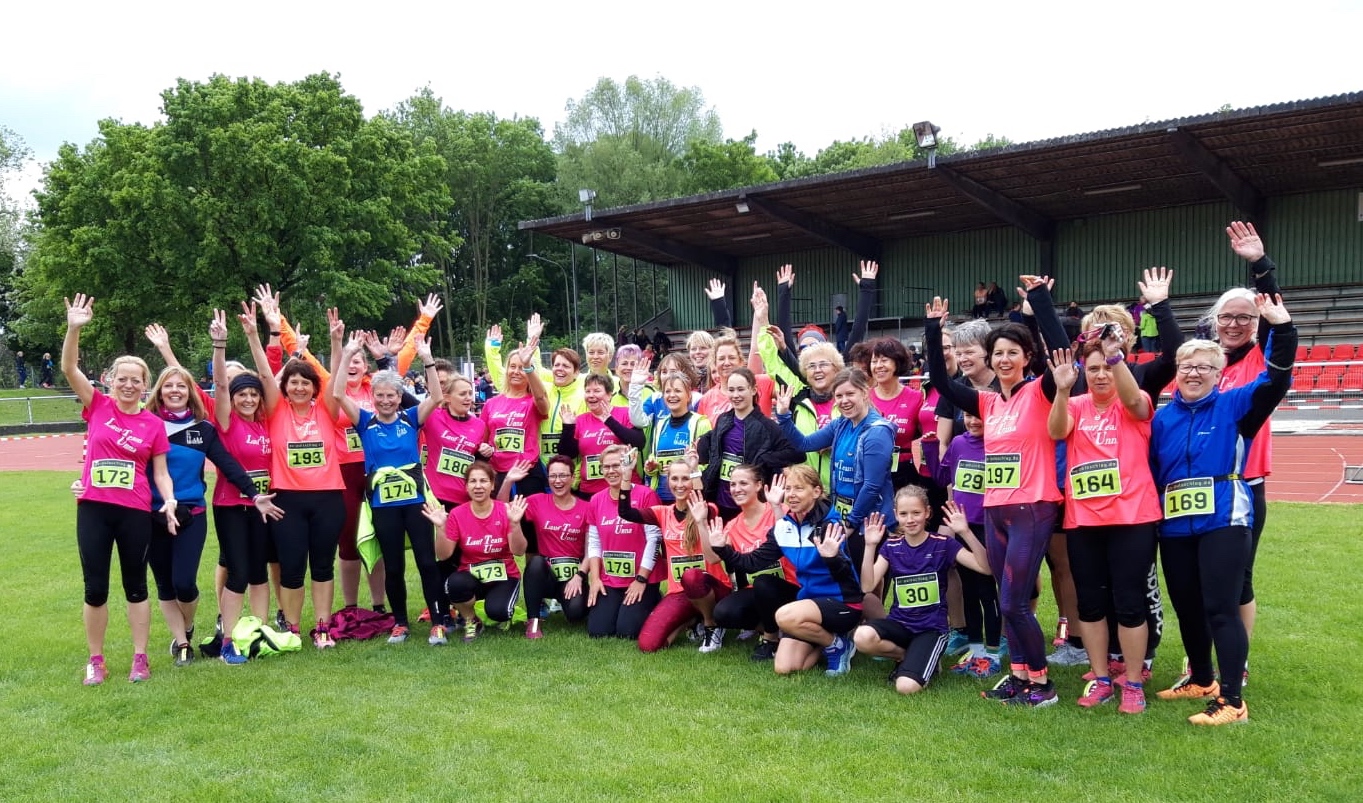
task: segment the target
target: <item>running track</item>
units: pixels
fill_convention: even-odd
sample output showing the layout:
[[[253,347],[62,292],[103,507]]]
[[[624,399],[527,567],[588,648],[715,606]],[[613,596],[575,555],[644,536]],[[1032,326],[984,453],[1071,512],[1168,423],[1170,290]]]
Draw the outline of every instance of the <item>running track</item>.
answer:
[[[1274,435],[1274,472],[1268,483],[1270,500],[1312,503],[1363,503],[1363,484],[1345,484],[1344,466],[1363,466],[1363,436],[1351,434],[1326,434],[1292,435],[1279,433]],[[74,475],[80,468],[82,456],[82,435],[75,434],[40,437],[0,438],[0,470],[48,470],[69,471]]]

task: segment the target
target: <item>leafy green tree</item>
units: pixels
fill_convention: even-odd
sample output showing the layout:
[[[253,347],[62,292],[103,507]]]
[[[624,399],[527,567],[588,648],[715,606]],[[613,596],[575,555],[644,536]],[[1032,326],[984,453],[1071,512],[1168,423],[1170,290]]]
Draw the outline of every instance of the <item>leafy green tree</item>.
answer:
[[[432,148],[417,148],[409,135],[386,118],[365,119],[359,100],[345,93],[336,77],[320,73],[292,83],[269,84],[260,80],[215,75],[205,82],[182,80],[162,94],[165,120],[149,126],[102,120],[99,137],[83,149],[67,143],[50,166],[39,200],[35,250],[20,285],[24,314],[15,327],[34,334],[61,330],[61,298],[78,290],[96,296],[99,311],[91,340],[101,351],[139,351],[142,325],[156,319],[173,331],[201,340],[207,308],[234,304],[256,283],[269,282],[284,292],[290,314],[313,333],[323,331],[322,308],[334,305],[344,310],[353,326],[376,323],[390,307],[432,289],[439,274],[424,257],[456,247],[439,226],[439,213],[449,207],[449,196],[439,178],[444,163]]]
[[[13,346],[19,345],[10,331],[9,323],[13,313],[13,282],[21,269],[24,247],[24,216],[22,206],[9,196],[8,181],[11,174],[19,172],[31,157],[31,153],[17,133],[0,125],[0,331]]]
[[[714,143],[697,139],[690,142],[680,161],[685,177],[684,191],[689,194],[703,193],[776,181],[780,177],[768,161],[756,154],[754,147],[758,133],[754,131],[740,140],[727,139],[722,143]]]

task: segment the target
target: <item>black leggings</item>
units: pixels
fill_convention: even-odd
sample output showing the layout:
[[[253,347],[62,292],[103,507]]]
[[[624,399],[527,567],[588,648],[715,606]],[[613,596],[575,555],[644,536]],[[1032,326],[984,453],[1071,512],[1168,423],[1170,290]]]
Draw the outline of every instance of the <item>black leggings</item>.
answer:
[[[101,607],[107,604],[113,550],[117,547],[122,584],[127,602],[138,603],[148,600],[147,571],[147,555],[151,538],[152,514],[148,511],[95,501],[80,501],[77,506],[77,542],[84,581],[84,603],[93,607]]]
[[[796,600],[800,587],[788,582],[783,578],[772,575],[763,575],[753,579],[751,587],[735,591],[716,603],[714,617],[719,626],[732,629],[747,629],[760,628],[763,632],[774,636],[779,631],[775,621],[776,611],[782,606]]]
[[[1153,522],[1140,524],[1080,527],[1068,532],[1067,550],[1075,585],[1079,618],[1083,622],[1096,622],[1114,618],[1121,627],[1137,628],[1146,623],[1148,617],[1147,584],[1149,569],[1155,558],[1157,525]]]
[[[1246,605],[1256,600],[1253,588],[1253,571],[1257,550],[1266,521],[1266,480],[1250,485],[1253,511],[1252,536],[1243,585],[1239,601],[1240,605]]]
[[[147,556],[157,588],[159,601],[175,600],[182,603],[192,603],[198,599],[197,574],[207,535],[207,517],[203,511],[191,515],[188,523],[180,526],[174,535],[166,527],[164,515],[152,514],[152,535]]]
[[[523,577],[523,583],[526,610],[529,617],[534,618],[539,616],[539,609],[544,599],[549,598],[555,599],[561,604],[566,618],[571,622],[579,622],[586,618],[588,610],[586,605],[587,591],[587,581],[582,581],[582,590],[578,595],[570,599],[564,597],[564,589],[568,581],[561,581],[555,578],[548,560],[541,555],[533,555],[527,559]]]
[[[657,583],[650,583],[645,588],[639,600],[630,605],[625,605],[623,601],[628,588],[605,587],[605,592],[597,597],[595,605],[588,610],[587,621],[588,635],[594,638],[611,637],[637,639],[645,621],[662,597]]]
[[[1248,656],[1248,639],[1239,612],[1239,600],[1252,537],[1248,527],[1223,527],[1197,536],[1161,538],[1159,544],[1169,596],[1179,621],[1179,627],[1193,682],[1208,686],[1213,678],[1212,648],[1215,644],[1217,663],[1221,668],[1221,686],[1224,696],[1238,701],[1241,689],[1243,668]]]
[[[1002,622],[999,610],[997,584],[992,574],[977,572],[957,564],[957,574],[960,580],[965,624],[965,634],[969,643],[982,643],[989,647],[999,647],[1002,627]],[[983,524],[970,524],[970,528],[977,538],[984,544],[985,529]]]
[[[285,511],[285,516],[272,525],[281,569],[281,586],[290,589],[302,588],[306,574],[310,569],[312,582],[331,582],[334,577],[334,570],[340,531],[346,518],[342,490],[312,491],[296,491],[280,490],[276,492],[275,504]]]
[[[480,583],[469,571],[460,571],[450,576],[446,582],[446,591],[451,604],[460,604],[480,599],[484,599],[484,610],[490,620],[498,622],[511,621],[519,594],[520,584],[519,578],[511,578],[491,583]],[[433,613],[432,622],[436,621]]]
[[[423,592],[433,623],[442,623],[447,604],[444,588],[435,559],[433,525],[424,517],[420,503],[397,506],[372,508],[372,521],[382,554],[385,568],[385,590],[390,609],[397,625],[407,625],[407,591],[405,575],[406,559],[404,545],[409,541],[420,578]]]
[[[248,585],[262,585],[268,582],[268,546],[270,538],[270,527],[253,505],[213,505],[213,518],[220,551],[220,562],[226,570],[225,587],[231,592],[241,594],[246,592]]]

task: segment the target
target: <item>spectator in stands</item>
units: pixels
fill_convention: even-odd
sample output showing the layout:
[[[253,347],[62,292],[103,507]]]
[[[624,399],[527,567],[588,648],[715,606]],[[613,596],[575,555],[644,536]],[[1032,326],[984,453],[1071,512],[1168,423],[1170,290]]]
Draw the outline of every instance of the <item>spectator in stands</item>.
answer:
[[[644,328],[639,326],[635,331],[631,341],[635,345],[639,347],[641,351],[648,349],[651,344],[651,342]]]
[[[1022,304],[1019,302],[1015,302],[1012,306],[1007,315],[1009,322],[1021,324],[1024,323],[1024,316],[1022,310]]]
[[[849,325],[847,315],[844,306],[838,304],[835,308],[835,315],[833,325],[837,349],[840,354],[844,352],[846,347],[849,330]]]
[[[1140,347],[1142,351],[1149,353],[1157,353],[1161,350],[1160,346],[1161,340],[1159,333],[1158,321],[1147,305],[1142,302],[1139,321]]]
[[[996,313],[1000,316],[1003,316],[1007,310],[1008,304],[1006,295],[1000,286],[995,282],[991,281],[988,286],[987,299],[988,315],[992,315]]]
[[[984,282],[977,282],[977,286],[974,291],[974,304],[972,310],[972,314],[974,318],[987,318],[989,310],[989,292]]]

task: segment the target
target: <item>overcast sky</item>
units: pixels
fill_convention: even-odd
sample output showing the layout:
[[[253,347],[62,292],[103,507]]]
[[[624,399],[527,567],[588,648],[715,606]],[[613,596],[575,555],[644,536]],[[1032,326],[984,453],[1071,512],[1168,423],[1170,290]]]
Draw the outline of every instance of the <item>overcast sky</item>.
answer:
[[[344,89],[360,98],[368,114],[388,109],[426,84],[452,108],[539,118],[550,135],[568,99],[583,96],[599,77],[665,77],[677,85],[700,87],[732,138],[757,130],[759,153],[789,139],[810,156],[834,140],[887,133],[928,118],[963,145],[993,133],[1022,142],[1214,111],[1226,103],[1238,108],[1363,90],[1360,42],[1363,0],[1216,3],[1193,0],[1128,3],[971,0],[965,3],[635,2],[402,2],[354,4],[275,0],[215,4],[135,1],[120,3],[21,3],[0,11],[0,123],[22,136],[40,163],[53,158],[61,142],[88,143],[102,117],[150,123],[160,120],[159,94],[180,77],[200,81],[215,73],[285,82],[317,72],[339,73]],[[36,166],[8,187],[12,195],[26,194],[41,178]]]

